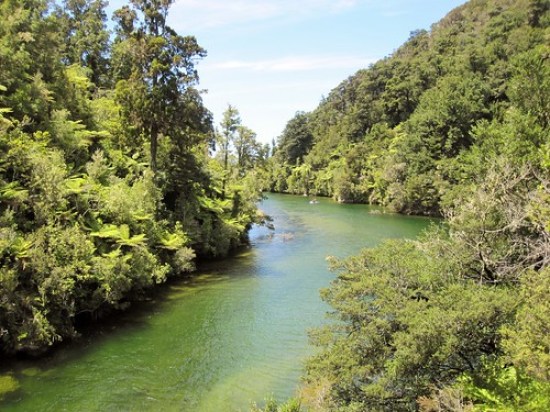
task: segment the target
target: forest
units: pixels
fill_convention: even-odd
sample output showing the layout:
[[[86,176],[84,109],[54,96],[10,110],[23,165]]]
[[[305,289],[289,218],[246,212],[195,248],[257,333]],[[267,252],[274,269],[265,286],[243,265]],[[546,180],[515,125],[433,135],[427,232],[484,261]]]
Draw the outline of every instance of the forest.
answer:
[[[152,287],[194,270],[197,260],[223,257],[245,242],[252,224],[270,224],[256,206],[264,191],[332,197],[339,202],[376,204],[385,212],[443,217],[417,240],[390,240],[347,259],[328,258],[335,279],[320,295],[332,307],[326,325],[311,332],[311,341],[317,350],[307,362],[299,395],[283,404],[271,400],[257,411],[547,411],[550,407],[550,8],[549,0],[469,0],[427,30],[412,31],[409,40],[390,55],[342,81],[310,112],[297,112],[272,147],[259,143],[254,132],[242,123],[238,109],[229,104],[218,126],[201,99],[198,66],[207,53],[193,36],[178,35],[165,21],[173,0],[134,0],[114,13],[111,31],[104,0],[3,0],[0,9],[0,355],[39,354],[78,335],[80,327],[147,297]]]
[[[255,134],[242,123],[237,109],[230,106],[218,132],[198,90],[197,64],[207,54],[193,36],[181,36],[167,25],[166,18],[171,1],[134,1],[114,12],[114,32],[107,29],[106,0],[66,0],[57,3],[46,0],[7,0],[0,3],[0,238],[0,354],[40,353],[61,341],[77,336],[77,326],[97,319],[146,296],[148,289],[170,278],[193,270],[196,258],[222,257],[244,242],[251,224],[266,220],[255,208],[262,191],[253,168],[265,161],[266,149],[258,143]]]
[[[445,217],[444,227],[434,227],[415,241],[389,241],[348,259],[330,259],[337,278],[321,295],[331,307],[331,324],[312,332],[311,341],[321,349],[307,364],[301,396],[280,406],[271,401],[264,410],[300,410],[300,405],[319,411],[547,411],[550,407],[550,31],[550,2],[543,0],[472,0],[454,10],[428,30],[413,31],[408,41],[391,55],[341,82],[311,113],[297,112],[278,139],[270,173],[272,191],[332,197],[341,202],[364,202],[383,206],[387,211]]]

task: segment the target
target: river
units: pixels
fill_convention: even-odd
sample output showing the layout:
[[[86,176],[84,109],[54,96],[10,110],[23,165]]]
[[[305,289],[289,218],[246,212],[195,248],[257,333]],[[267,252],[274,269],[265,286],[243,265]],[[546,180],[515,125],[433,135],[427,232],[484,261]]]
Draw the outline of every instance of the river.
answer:
[[[327,270],[326,256],[344,257],[376,244],[385,238],[414,237],[430,223],[428,219],[380,213],[377,209],[363,205],[341,205],[327,199],[319,199],[319,204],[310,204],[305,197],[270,194],[260,207],[274,218],[275,231],[257,227],[250,232],[251,245],[232,258],[204,264],[193,279],[173,281],[159,289],[152,300],[140,304],[75,343],[61,347],[39,360],[21,360],[0,367],[0,410],[5,411],[248,411],[252,400],[261,403],[268,394],[280,400],[292,396],[298,385],[304,361],[314,349],[308,345],[307,331],[323,323],[328,307],[319,299],[319,289],[328,286],[334,275]],[[2,382],[17,385],[18,389],[2,395]]]

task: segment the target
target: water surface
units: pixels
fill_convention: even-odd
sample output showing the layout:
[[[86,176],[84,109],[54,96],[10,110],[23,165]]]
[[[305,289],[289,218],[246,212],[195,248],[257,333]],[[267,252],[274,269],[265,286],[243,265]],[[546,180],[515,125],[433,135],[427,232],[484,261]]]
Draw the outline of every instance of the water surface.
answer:
[[[18,362],[0,369],[0,374],[17,379],[19,389],[0,398],[0,411],[247,411],[252,401],[261,402],[267,394],[282,399],[292,396],[298,384],[304,360],[314,349],[308,345],[307,331],[323,322],[328,307],[319,299],[319,289],[327,286],[334,275],[327,270],[326,256],[344,257],[356,253],[363,247],[374,246],[385,238],[414,237],[430,223],[427,219],[386,214],[364,205],[342,205],[320,198],[318,204],[309,204],[308,199],[296,196],[270,195],[260,207],[273,217],[276,229],[254,228],[251,233],[251,245],[233,258],[205,264],[193,279],[174,281],[160,289],[152,301],[138,305],[115,321],[102,326],[101,330],[40,360]]]

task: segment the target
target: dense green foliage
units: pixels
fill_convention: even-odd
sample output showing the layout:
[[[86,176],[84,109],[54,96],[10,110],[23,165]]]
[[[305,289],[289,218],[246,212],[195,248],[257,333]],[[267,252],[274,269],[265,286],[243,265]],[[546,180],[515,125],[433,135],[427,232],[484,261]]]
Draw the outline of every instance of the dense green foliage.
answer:
[[[338,278],[321,295],[332,307],[334,321],[311,335],[321,351],[308,362],[303,399],[315,411],[547,411],[550,407],[550,175],[550,47],[550,2],[533,0],[473,0],[451,12],[429,32],[418,32],[391,56],[348,79],[330,94],[312,114],[299,114],[289,124],[277,146],[272,186],[276,190],[332,195],[343,201],[371,201],[408,213],[442,214],[447,220],[415,241],[390,241],[345,260],[331,259]],[[308,135],[298,131],[297,124],[302,124]]]
[[[548,181],[542,181],[527,172],[517,174],[499,165],[482,181],[477,181],[449,211],[448,228],[434,228],[418,241],[392,241],[343,261],[333,262],[340,274],[331,287],[323,292],[323,297],[335,310],[334,315],[338,321],[315,334],[315,342],[325,349],[309,363],[307,381],[318,392],[324,392],[322,407],[331,410],[414,410],[417,402],[427,410],[440,410],[442,391],[449,397],[450,389],[463,388],[449,400],[456,405],[442,410],[464,410],[466,404],[461,399],[484,403],[501,410],[546,411],[550,403],[547,358],[550,339],[544,331],[548,324],[550,237],[547,214],[550,210]],[[514,384],[504,388],[502,382],[514,378]]]
[[[217,132],[198,92],[196,63],[207,54],[193,36],[181,36],[165,24],[171,0],[133,0],[115,13],[116,32],[111,41],[102,0],[6,0],[0,3],[0,290],[0,352],[40,351],[77,333],[75,324],[127,305],[170,276],[193,270],[195,256],[222,256],[244,241],[250,224],[265,219],[254,208],[261,188],[270,185],[272,190],[332,196],[341,201],[378,203],[398,212],[444,215],[448,222],[415,241],[391,241],[343,261],[332,260],[338,277],[321,295],[334,309],[334,322],[313,334],[320,351],[308,364],[303,399],[313,409],[334,411],[483,410],[546,411],[550,404],[550,112],[550,5],[548,0],[474,0],[456,9],[428,31],[417,31],[396,53],[345,80],[311,113],[298,113],[287,125],[269,161],[268,148],[257,143],[254,132],[242,124],[237,108],[229,106]],[[301,410],[301,400],[281,405],[269,401],[263,410]]]
[[[546,0],[473,0],[453,11],[428,31],[414,31],[407,42],[390,56],[351,76],[332,91],[312,113],[296,113],[277,141],[271,176],[271,191],[331,196],[340,201],[381,204],[394,211],[406,213],[440,215],[453,187],[483,171],[488,165],[480,155],[489,152],[513,155],[524,160],[545,142],[550,110],[550,77],[548,40],[549,6]]]
[[[153,285],[164,281],[169,276],[193,270],[195,256],[222,256],[245,240],[250,223],[262,220],[254,207],[259,194],[254,176],[247,171],[258,159],[249,159],[238,177],[250,182],[239,187],[231,174],[224,180],[217,172],[222,165],[208,154],[216,137],[211,117],[195,87],[199,79],[195,65],[206,53],[192,36],[180,36],[165,24],[170,0],[141,1],[135,0],[115,13],[116,33],[112,38],[106,28],[105,0],[67,0],[55,3],[45,0],[8,0],[0,3],[0,186],[0,352],[39,351],[76,333],[75,324],[80,320],[93,319],[114,308],[123,308]]]

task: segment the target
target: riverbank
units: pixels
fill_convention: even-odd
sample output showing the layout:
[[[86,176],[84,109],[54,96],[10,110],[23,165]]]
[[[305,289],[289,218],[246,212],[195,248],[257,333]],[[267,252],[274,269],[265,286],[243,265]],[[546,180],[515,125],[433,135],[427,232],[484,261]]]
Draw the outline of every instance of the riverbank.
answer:
[[[100,410],[119,409],[205,411],[247,409],[252,401],[260,401],[271,392],[278,400],[292,396],[302,373],[303,362],[313,351],[308,342],[307,331],[323,323],[328,308],[319,297],[319,289],[328,286],[332,277],[325,260],[328,255],[347,256],[366,246],[373,246],[386,237],[413,237],[429,224],[431,220],[393,215],[373,215],[369,207],[362,205],[341,205],[327,199],[319,199],[318,205],[310,205],[302,196],[270,195],[260,207],[274,218],[275,231],[255,226],[250,233],[251,245],[227,260],[202,263],[195,276],[186,279],[174,280],[161,287],[153,298],[136,306],[91,336],[85,337],[76,345],[63,347],[39,360],[23,360],[2,371],[4,376],[11,376],[18,382],[18,389],[4,396],[0,408],[9,411],[60,409],[69,404],[72,409]]]

